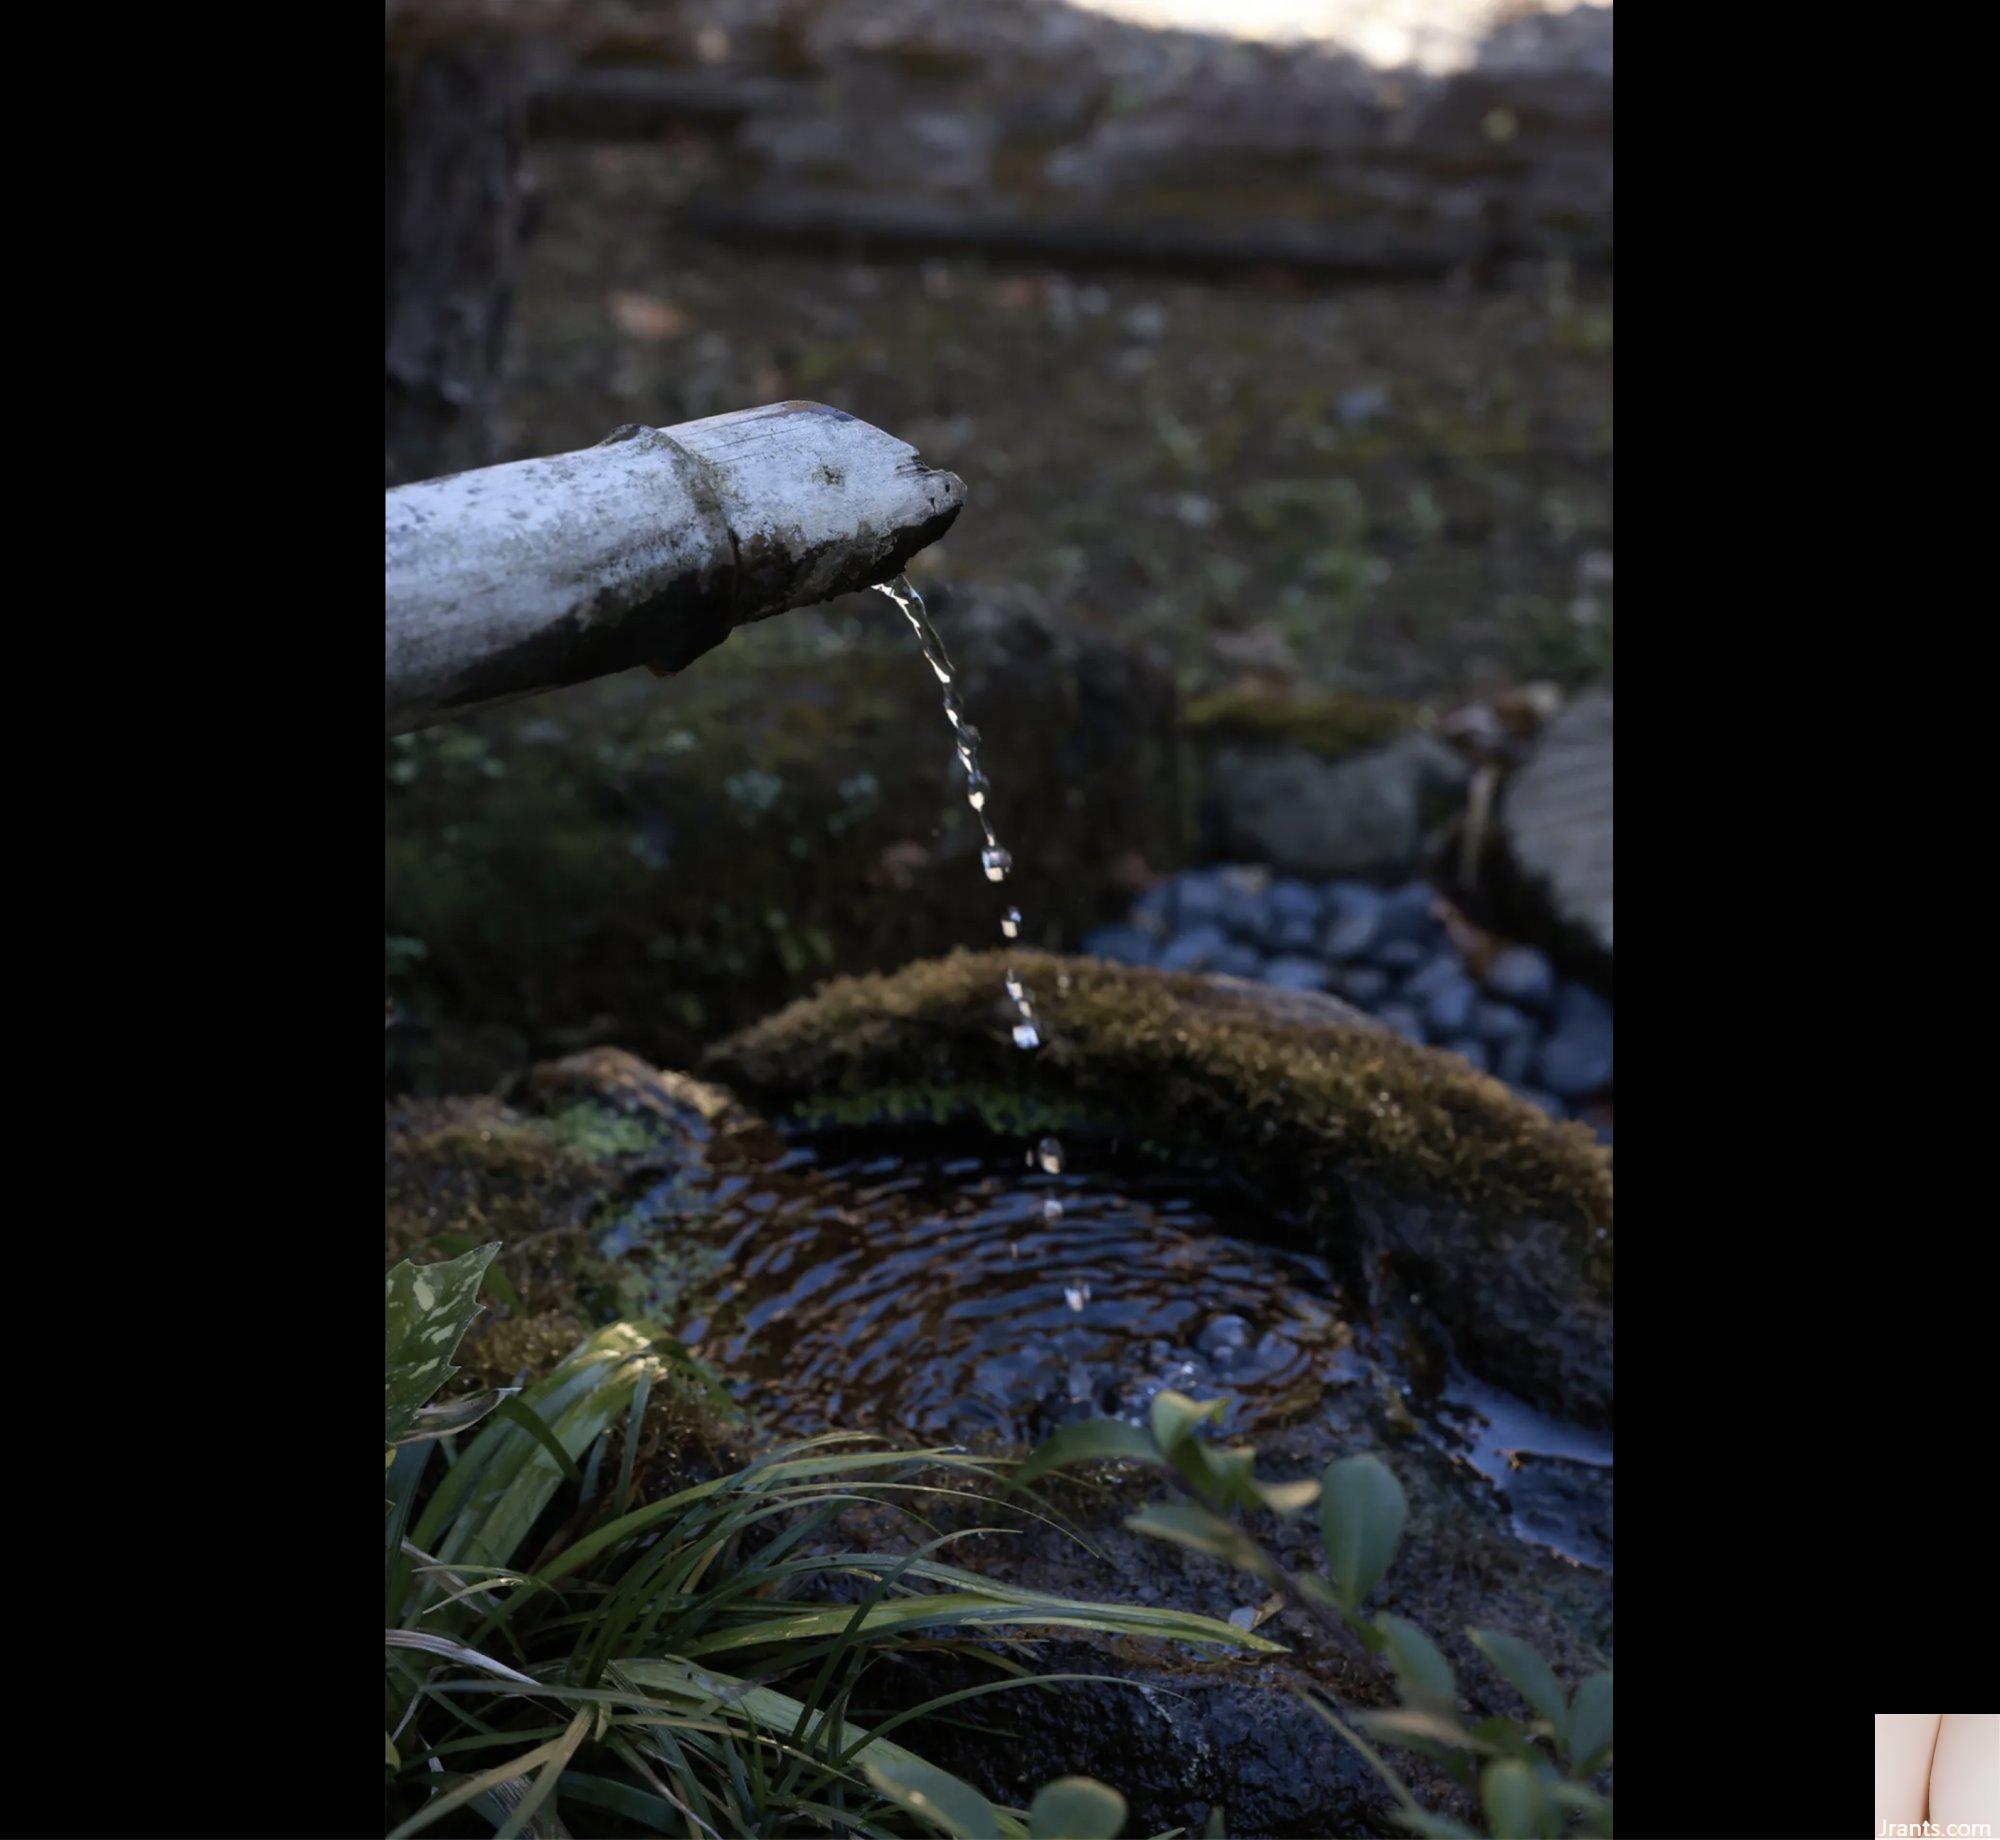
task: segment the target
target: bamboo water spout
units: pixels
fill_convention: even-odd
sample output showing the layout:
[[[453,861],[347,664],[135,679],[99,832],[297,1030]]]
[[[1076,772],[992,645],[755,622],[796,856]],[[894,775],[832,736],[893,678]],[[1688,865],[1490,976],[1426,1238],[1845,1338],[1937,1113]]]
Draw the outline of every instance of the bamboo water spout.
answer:
[[[385,727],[393,734],[642,664],[671,673],[721,642],[735,626],[891,579],[956,518],[965,490],[955,474],[926,465],[910,445],[835,408],[796,400],[661,428],[623,427],[595,447],[422,481],[386,493]]]

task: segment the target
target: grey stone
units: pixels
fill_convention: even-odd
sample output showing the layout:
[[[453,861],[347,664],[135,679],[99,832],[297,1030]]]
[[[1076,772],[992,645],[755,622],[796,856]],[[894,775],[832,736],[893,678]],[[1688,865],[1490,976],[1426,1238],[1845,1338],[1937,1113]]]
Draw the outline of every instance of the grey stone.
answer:
[[[1494,1052],[1493,1069],[1497,1076],[1513,1085],[1518,1085],[1527,1079],[1537,1062],[1537,1042],[1533,1033],[1524,1033],[1500,1042]]]
[[[1387,971],[1375,966],[1363,964],[1344,968],[1335,975],[1334,987],[1352,1002],[1371,1009],[1386,999],[1392,986],[1392,981]]]
[[[1219,870],[1186,873],[1173,884],[1171,916],[1175,925],[1183,928],[1204,923],[1221,923],[1225,904],[1225,886]]]
[[[1323,990],[1328,987],[1329,979],[1328,969],[1323,962],[1315,958],[1280,956],[1271,959],[1264,965],[1262,975],[1266,983],[1293,989]]]
[[[1533,1037],[1535,1030],[1533,1020],[1513,1005],[1482,999],[1473,1005],[1470,1021],[1471,1033],[1497,1046],[1513,1040]]]
[[[1322,948],[1328,957],[1336,959],[1359,958],[1372,944],[1381,923],[1383,898],[1379,891],[1363,882],[1338,881],[1327,885],[1326,904],[1329,920]]]
[[[1550,721],[1529,761],[1509,783],[1500,802],[1500,830],[1516,884],[1531,913],[1558,940],[1580,944],[1609,959],[1613,948],[1613,698],[1609,688],[1582,695]]]
[[[1414,942],[1426,948],[1424,956],[1429,956],[1429,949],[1443,937],[1443,928],[1435,913],[1436,893],[1427,883],[1412,881],[1389,891],[1383,898],[1377,939]]]
[[[1242,1353],[1250,1344],[1250,1323],[1240,1315],[1227,1314],[1214,1317],[1205,1326],[1196,1341],[1197,1351],[1216,1366],[1226,1365]]]
[[[1485,983],[1493,993],[1524,1008],[1536,1011],[1546,1010],[1555,998],[1558,979],[1554,968],[1545,954],[1529,946],[1511,946],[1497,953],[1487,969]]]
[[[1611,1007],[1585,987],[1571,982],[1563,987],[1557,999],[1554,1029],[1542,1049],[1537,1069],[1543,1086],[1565,1098],[1579,1098],[1611,1087],[1613,1068],[1613,1027]]]
[[[1468,772],[1457,754],[1433,735],[1416,730],[1361,753],[1330,761],[1300,746],[1217,747],[1206,763],[1203,807],[1215,854],[1268,862],[1284,872],[1315,877],[1408,874],[1423,860],[1430,814],[1462,796]]]
[[[1452,978],[1438,981],[1423,997],[1425,1015],[1432,1030],[1439,1034],[1458,1034],[1468,1028],[1478,993],[1470,977],[1460,971]],[[1406,984],[1403,995],[1413,998],[1418,994]]]
[[[1220,872],[1221,923],[1234,937],[1253,944],[1263,943],[1271,914],[1268,904],[1269,873],[1259,868],[1232,868]]]
[[[1460,1036],[1444,1041],[1441,1045],[1449,1051],[1457,1054],[1482,1071],[1489,1071],[1492,1064],[1486,1044],[1476,1038]]]
[[[1422,965],[1428,954],[1424,944],[1414,939],[1390,939],[1378,943],[1371,951],[1372,962],[1392,973],[1407,973]]]

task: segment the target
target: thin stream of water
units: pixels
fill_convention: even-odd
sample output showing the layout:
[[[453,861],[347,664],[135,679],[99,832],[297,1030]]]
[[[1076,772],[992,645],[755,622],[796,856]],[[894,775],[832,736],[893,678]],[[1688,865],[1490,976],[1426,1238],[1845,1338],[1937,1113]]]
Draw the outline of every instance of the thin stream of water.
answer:
[[[942,640],[929,619],[922,596],[904,574],[877,586],[905,616],[941,688],[943,710],[953,731],[958,759],[965,775],[966,800],[982,831],[981,867],[990,883],[1003,884],[1013,868],[1013,858],[1000,842],[988,811],[991,784],[980,763],[980,733],[965,714],[955,687],[956,673]],[[1042,1038],[1032,994],[1011,967],[1005,973],[1004,988],[1017,1016],[1011,1032],[1015,1047],[1027,1052],[1039,1048]],[[1056,1136],[1046,1136],[1028,1152],[1029,1165],[1049,1175],[1063,1174],[1064,1150]],[[999,916],[1002,939],[1017,940],[1022,929],[1020,908],[1010,905]],[[1064,1291],[1070,1310],[1080,1312],[1089,1300],[1089,1285],[1079,1282]],[[1043,1204],[1043,1218],[1052,1225],[1062,1218],[1062,1202],[1051,1196]]]

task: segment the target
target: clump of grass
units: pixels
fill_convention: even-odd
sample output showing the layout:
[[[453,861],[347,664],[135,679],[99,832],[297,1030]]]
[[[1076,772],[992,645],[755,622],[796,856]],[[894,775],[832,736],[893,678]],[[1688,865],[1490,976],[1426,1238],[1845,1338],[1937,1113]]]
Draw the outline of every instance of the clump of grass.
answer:
[[[1278,1645],[1208,1618],[1166,1609],[1083,1602],[1017,1589],[949,1564],[946,1547],[985,1528],[917,1539],[902,1553],[847,1550],[838,1522],[854,1506],[889,1508],[922,1534],[927,1503],[979,1493],[997,1465],[947,1450],[898,1451],[845,1432],[787,1446],[649,1501],[634,1458],[651,1401],[713,1383],[672,1339],[641,1323],[617,1322],[592,1334],[537,1383],[434,1403],[498,1247],[488,1244],[442,1264],[397,1266],[388,1276],[385,1760],[389,1831],[400,1837],[473,1816],[505,1837],[569,1833],[717,1836],[753,1833],[967,1833],[1077,1840],[1116,1834],[1125,1812],[1115,1793],[1085,1781],[1050,1785],[1027,1812],[1000,1808],[894,1740],[900,1728],[967,1698],[1034,1682],[996,1657],[994,1679],[878,1718],[868,1710],[870,1670],[887,1655],[1021,1630],[1081,1628],[1269,1652]]]

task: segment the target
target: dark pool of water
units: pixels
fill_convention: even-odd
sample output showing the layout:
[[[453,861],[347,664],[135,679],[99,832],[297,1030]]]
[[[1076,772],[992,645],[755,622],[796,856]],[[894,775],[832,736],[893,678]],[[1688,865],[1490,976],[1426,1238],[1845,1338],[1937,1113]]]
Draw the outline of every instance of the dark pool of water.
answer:
[[[1394,1386],[1405,1380],[1397,1336],[1379,1333],[1324,1259],[1269,1242],[1302,1237],[1242,1187],[1216,1175],[1152,1173],[1086,1150],[1054,1175],[982,1138],[852,1131],[763,1141],[695,1177],[679,1172],[640,1200],[601,1240],[650,1295],[633,1303],[663,1317],[760,1414],[793,1434],[852,1427],[927,1442],[1032,1444],[1069,1419],[1109,1415],[1141,1423],[1162,1387],[1226,1401],[1220,1427],[1241,1434],[1335,1409],[1354,1415],[1373,1362]],[[1610,1446],[1457,1373],[1444,1386],[1404,1386],[1428,1441],[1479,1475],[1506,1499],[1517,1534],[1592,1566],[1609,1570]]]
[[[1161,1387],[1232,1396],[1226,1423],[1242,1427],[1308,1407],[1324,1388],[1355,1373],[1338,1288],[1323,1260],[1258,1244],[1240,1231],[1244,1198],[1222,1181],[1088,1170],[1052,1175],[999,1155],[910,1154],[854,1136],[793,1142],[782,1157],[745,1175],[723,1175],[699,1209],[673,1184],[645,1202],[606,1247],[644,1249],[653,1238],[640,1223],[670,1208],[678,1257],[701,1247],[707,1305],[677,1325],[691,1346],[794,1430],[850,1425],[954,1442],[989,1435],[1029,1441],[1072,1416],[1142,1415]]]

